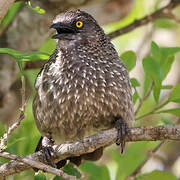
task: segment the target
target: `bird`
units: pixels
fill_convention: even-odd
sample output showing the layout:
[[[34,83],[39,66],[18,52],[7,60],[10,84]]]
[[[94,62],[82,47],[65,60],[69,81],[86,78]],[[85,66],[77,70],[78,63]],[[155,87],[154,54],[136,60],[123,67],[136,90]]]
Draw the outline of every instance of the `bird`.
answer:
[[[51,38],[56,39],[56,48],[37,76],[35,83],[36,95],[33,102],[33,111],[36,124],[42,136],[52,140],[56,144],[60,144],[64,142],[75,141],[95,134],[103,130],[112,129],[114,126],[117,130],[117,137],[116,144],[121,146],[121,152],[123,152],[125,145],[125,138],[130,135],[129,129],[133,124],[134,115],[131,88],[128,71],[124,63],[120,58],[109,38],[94,18],[86,12],[78,9],[61,13],[54,18],[53,23],[50,27],[56,30],[56,34]],[[89,153],[76,157],[69,158],[70,161],[77,165],[83,160],[97,160],[103,155],[103,147]],[[67,161],[61,161],[61,166],[65,165]]]

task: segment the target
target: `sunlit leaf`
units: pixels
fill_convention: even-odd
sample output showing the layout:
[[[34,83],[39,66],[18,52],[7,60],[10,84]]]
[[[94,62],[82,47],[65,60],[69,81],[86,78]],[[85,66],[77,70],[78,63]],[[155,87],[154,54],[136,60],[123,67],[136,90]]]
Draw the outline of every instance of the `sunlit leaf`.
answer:
[[[180,103],[180,84],[177,84],[170,94],[169,99],[167,100],[174,102]]]
[[[136,54],[132,51],[127,51],[123,53],[123,55],[122,53],[120,57],[124,62],[128,70],[129,71],[130,71],[135,67],[136,63]]]

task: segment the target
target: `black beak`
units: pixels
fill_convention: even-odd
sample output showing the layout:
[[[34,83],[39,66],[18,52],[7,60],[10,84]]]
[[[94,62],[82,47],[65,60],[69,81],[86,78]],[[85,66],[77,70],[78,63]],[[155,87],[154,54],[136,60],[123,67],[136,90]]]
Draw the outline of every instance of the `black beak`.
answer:
[[[58,39],[62,37],[67,36],[67,35],[76,33],[76,30],[72,27],[66,24],[60,23],[55,23],[51,25],[50,28],[52,28],[56,29],[57,32],[58,33],[51,37],[54,39]]]

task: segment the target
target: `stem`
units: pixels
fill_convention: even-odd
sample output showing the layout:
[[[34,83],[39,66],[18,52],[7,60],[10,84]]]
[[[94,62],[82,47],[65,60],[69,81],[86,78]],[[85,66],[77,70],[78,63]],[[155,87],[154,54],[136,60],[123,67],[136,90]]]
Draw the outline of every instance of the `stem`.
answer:
[[[141,119],[149,115],[154,114],[159,114],[159,112],[155,112],[160,109],[169,103],[168,99],[167,101],[166,101],[160,105],[155,108],[151,111],[147,113],[145,113],[145,114],[138,117],[135,119],[137,120]]]

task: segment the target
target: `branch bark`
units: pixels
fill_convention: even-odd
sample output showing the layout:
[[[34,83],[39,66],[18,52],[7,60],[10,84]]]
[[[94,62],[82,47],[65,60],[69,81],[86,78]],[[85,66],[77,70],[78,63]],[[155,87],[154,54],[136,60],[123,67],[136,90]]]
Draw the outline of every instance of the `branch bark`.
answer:
[[[94,150],[99,148],[108,146],[114,143],[116,139],[117,134],[117,130],[114,128],[112,129],[103,131],[99,133],[94,135],[75,142],[71,142],[53,146],[54,152],[53,157],[52,155],[53,160],[57,161],[62,160],[68,157],[73,156],[79,156],[80,154],[84,154],[89,152],[93,152]],[[130,140],[127,136],[127,141],[148,141],[169,140],[176,140],[180,141],[180,125],[175,126],[171,125],[167,125],[163,126],[159,126],[153,127],[154,126],[143,127],[139,127],[131,128],[130,130],[131,134],[131,138]],[[22,161],[26,160],[26,162],[33,160],[34,161],[38,161],[43,162],[43,155],[41,151],[38,151],[38,152],[31,154],[21,158],[16,161],[11,161],[0,166],[0,176],[6,176],[21,172],[27,169],[31,168],[31,166],[25,163],[21,162],[20,162],[22,158]],[[5,152],[1,152],[0,154],[1,158]]]
[[[179,22],[180,20],[175,17],[172,12],[172,9],[179,5],[180,5],[180,1],[178,0],[171,0],[169,4],[162,8],[149,15],[145,16],[145,17],[138,20],[136,20],[132,23],[125,27],[117,30],[113,32],[108,34],[108,35],[110,38],[111,39],[116,38],[116,37],[129,32],[137,28],[138,27],[145,25],[156,20],[156,19],[163,18],[169,18],[174,19]]]

